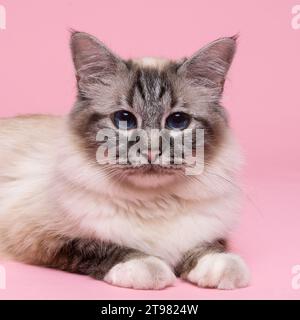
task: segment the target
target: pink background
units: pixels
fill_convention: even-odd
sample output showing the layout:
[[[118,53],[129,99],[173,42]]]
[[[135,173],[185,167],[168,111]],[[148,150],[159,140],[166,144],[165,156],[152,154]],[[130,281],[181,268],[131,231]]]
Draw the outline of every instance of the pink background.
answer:
[[[248,288],[228,292],[203,289],[178,281],[174,287],[159,292],[137,291],[112,287],[86,277],[9,262],[1,262],[7,268],[7,290],[0,290],[0,299],[20,298],[57,299],[70,298],[94,299],[123,298],[177,299],[282,298],[300,299],[300,290],[292,290],[292,266],[300,263],[300,148],[299,144],[300,100],[300,30],[294,30],[291,26],[291,10],[298,0],[249,0],[245,1],[187,0],[143,1],[139,0],[75,1],[1,0],[0,4],[5,5],[7,12],[7,29],[0,32],[0,117],[24,113],[49,113],[62,114],[68,112],[74,102],[75,82],[68,46],[69,28],[90,32],[98,37],[123,57],[129,57],[149,55],[177,58],[191,54],[206,43],[219,37],[240,33],[239,48],[226,85],[224,101],[231,115],[231,122],[246,154],[247,164],[244,177],[245,203],[240,226],[232,236],[233,248],[245,257],[252,270],[252,285]]]

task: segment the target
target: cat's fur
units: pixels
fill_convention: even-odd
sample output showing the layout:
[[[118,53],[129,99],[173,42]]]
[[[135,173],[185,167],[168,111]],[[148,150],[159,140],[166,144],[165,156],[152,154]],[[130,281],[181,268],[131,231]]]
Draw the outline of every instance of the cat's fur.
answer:
[[[248,270],[242,259],[231,253],[227,253],[225,239],[238,217],[239,197],[235,181],[235,171],[239,168],[240,157],[223,108],[219,103],[226,75],[235,52],[236,37],[222,38],[203,48],[190,58],[176,62],[152,58],[124,61],[115,55],[95,38],[85,33],[73,32],[71,39],[71,47],[77,76],[78,90],[77,102],[69,116],[61,117],[34,115],[0,120],[0,252],[2,256],[33,264],[37,264],[90,275],[116,285],[142,289],[158,289],[173,284],[176,275],[202,286],[228,289],[246,286],[250,280]],[[123,168],[119,166],[99,165],[95,156],[98,145],[94,138],[98,130],[107,127],[113,128],[110,114],[122,108],[130,110],[138,119],[141,129],[160,128],[167,115],[175,110],[183,110],[193,117],[191,128],[205,128],[205,168],[201,175],[190,177],[184,175],[181,170],[159,167],[149,171],[144,168]]]

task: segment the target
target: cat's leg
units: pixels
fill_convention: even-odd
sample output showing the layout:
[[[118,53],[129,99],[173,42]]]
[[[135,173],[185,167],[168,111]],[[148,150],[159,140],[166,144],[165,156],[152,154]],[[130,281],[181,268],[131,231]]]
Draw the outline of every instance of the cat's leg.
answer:
[[[226,252],[226,242],[223,240],[218,240],[212,243],[205,243],[187,252],[175,269],[177,275],[184,279],[193,283],[201,287],[205,287],[223,289],[231,289],[245,287],[249,284],[250,278],[250,273],[245,263],[242,258],[235,254]]]
[[[101,242],[96,240],[78,239],[66,242],[47,263],[48,267],[51,267],[71,272],[89,275],[96,279],[103,280],[113,285],[130,288],[141,289],[160,289],[172,285],[176,278],[170,267],[162,260],[156,257],[147,255],[137,250],[106,242]]]

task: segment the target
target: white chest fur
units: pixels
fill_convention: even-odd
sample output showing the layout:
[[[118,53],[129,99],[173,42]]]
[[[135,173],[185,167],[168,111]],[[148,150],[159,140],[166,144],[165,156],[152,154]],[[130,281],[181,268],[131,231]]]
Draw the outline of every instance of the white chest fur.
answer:
[[[127,200],[121,200],[117,198],[101,197],[88,193],[80,195],[73,191],[69,196],[64,195],[63,200],[60,204],[68,214],[80,222],[80,229],[81,233],[95,236],[100,239],[116,243],[140,250],[146,253],[161,257],[173,266],[186,251],[193,248],[204,241],[211,241],[219,237],[224,237],[232,225],[236,217],[232,199],[228,197],[223,197],[212,201],[208,200],[202,202],[196,201],[184,201],[173,197],[148,201],[131,202]]]

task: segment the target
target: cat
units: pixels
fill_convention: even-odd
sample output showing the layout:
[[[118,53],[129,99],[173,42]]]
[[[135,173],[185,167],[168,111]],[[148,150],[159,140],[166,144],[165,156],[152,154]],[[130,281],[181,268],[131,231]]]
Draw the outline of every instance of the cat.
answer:
[[[228,251],[227,238],[239,215],[240,205],[236,176],[241,164],[240,151],[228,123],[228,115],[220,103],[226,76],[236,50],[237,36],[221,38],[207,45],[190,57],[176,61],[157,58],[147,58],[124,60],[115,54],[95,37],[84,32],[72,31],[70,45],[77,78],[77,100],[70,114],[65,116],[29,115],[0,119],[0,256],[4,258],[90,276],[116,286],[138,289],[161,289],[173,285],[177,276],[201,287],[232,289],[248,286],[250,279],[249,270],[242,258]],[[193,130],[199,128],[204,130],[204,167],[201,174],[191,176],[184,174],[185,164],[164,166],[150,163],[151,153],[146,155],[146,164],[140,165],[120,164],[99,164],[95,156],[101,143],[95,138],[101,129],[119,130],[123,119],[127,123],[126,132],[139,128],[146,130],[167,127],[173,132],[182,132],[189,128]]]

